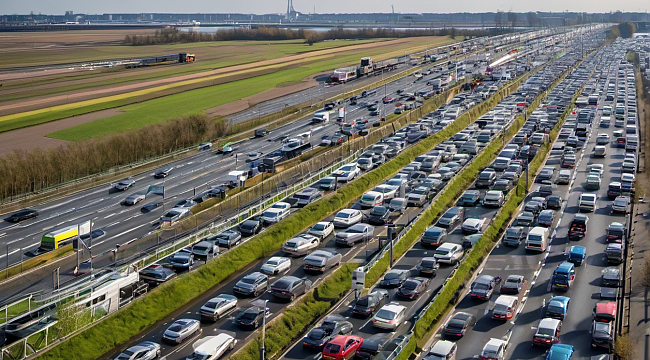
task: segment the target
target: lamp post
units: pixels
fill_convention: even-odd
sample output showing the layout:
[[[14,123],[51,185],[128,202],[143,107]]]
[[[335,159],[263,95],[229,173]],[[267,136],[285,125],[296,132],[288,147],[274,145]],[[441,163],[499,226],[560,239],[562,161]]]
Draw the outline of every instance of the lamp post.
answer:
[[[265,336],[266,316],[266,308],[268,301],[269,300],[264,300],[263,312],[262,335],[261,345],[259,351],[260,349],[260,360],[265,360]]]

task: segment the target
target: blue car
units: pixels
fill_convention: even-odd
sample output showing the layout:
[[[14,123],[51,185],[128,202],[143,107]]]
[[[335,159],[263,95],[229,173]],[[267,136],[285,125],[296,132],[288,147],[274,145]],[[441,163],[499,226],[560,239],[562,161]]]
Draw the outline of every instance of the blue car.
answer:
[[[561,320],[565,320],[564,319],[567,313],[569,304],[570,302],[570,298],[565,296],[555,296],[550,299],[547,305],[546,310],[546,317],[553,318]]]
[[[567,360],[571,359],[572,354],[574,351],[574,347],[570,345],[564,344],[553,344],[547,352],[546,356],[546,360]]]
[[[192,266],[193,262],[193,253],[182,250],[168,257],[168,262],[172,269],[177,270],[188,270]]]
[[[583,262],[586,257],[586,248],[583,246],[571,246],[570,251],[569,249],[568,261],[575,264],[576,266],[580,266]]]

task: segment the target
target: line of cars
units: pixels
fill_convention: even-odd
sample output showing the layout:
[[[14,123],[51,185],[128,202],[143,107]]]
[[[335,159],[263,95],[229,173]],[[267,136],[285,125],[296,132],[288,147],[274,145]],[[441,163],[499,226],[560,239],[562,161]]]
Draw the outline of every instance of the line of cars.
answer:
[[[500,327],[508,328],[524,302],[525,290],[531,279],[516,271],[526,259],[510,261],[515,264],[506,266],[505,271],[493,272],[494,266],[511,257],[507,255],[511,250],[523,244],[527,253],[540,254],[547,250],[551,233],[549,228],[555,221],[555,209],[562,209],[563,201],[555,197],[552,190],[544,196],[536,193],[529,197],[515,223],[506,229],[501,240],[502,249],[496,249],[501,256],[495,257],[494,250],[484,270],[471,284],[467,295],[444,323],[441,332],[442,339],[435,341],[425,358],[450,357],[492,359],[505,359],[510,345],[507,336],[498,336]],[[486,196],[491,193],[497,198],[500,187],[494,188],[498,180],[504,177],[509,182],[513,177],[515,182],[537,154],[537,149],[548,141],[548,133],[557,123],[562,112],[571,105],[571,97],[587,80],[589,72],[584,64],[551,89],[542,105],[533,112],[521,129],[488,168],[483,170],[476,181],[473,187],[488,188]],[[542,77],[556,78],[580,59],[580,54],[573,51],[538,73]],[[460,205],[475,205],[479,194],[469,189],[459,200]],[[540,324],[536,327],[541,339],[557,324],[554,320]],[[554,297],[553,304],[565,304]]]
[[[320,349],[323,358],[338,359],[351,357],[355,352],[340,345],[350,342],[352,348],[357,350],[357,356],[366,356],[371,358],[379,353],[386,355],[385,349],[393,347],[395,343],[400,341],[407,322],[416,309],[433,294],[432,290],[444,279],[434,279],[441,272],[446,277],[454,266],[442,266],[439,264],[455,264],[463,257],[464,247],[470,247],[474,243],[466,237],[478,238],[486,223],[485,218],[491,217],[496,208],[471,207],[468,203],[468,207],[454,207],[445,213],[434,226],[428,228],[414,248],[407,253],[368,293],[355,301],[336,310],[330,319],[344,319],[354,324],[351,333],[339,334],[330,340],[335,342],[334,351],[326,345]],[[481,148],[494,139],[497,133],[512,122],[518,113],[516,104],[520,101],[532,101],[537,93],[528,90],[529,100],[520,92],[513,94],[503,100],[495,109],[448,140],[426,155],[439,157],[441,163],[427,174],[425,180],[418,180],[418,176],[411,182],[441,182],[444,186],[449,178],[442,175],[448,173],[452,168],[456,174],[475,154],[458,151],[465,142],[473,142],[485,130],[489,136],[488,140],[482,143]],[[315,347],[305,344],[313,333],[321,333],[317,326],[309,332],[302,342],[304,350],[296,346],[289,351],[285,358],[306,358]],[[366,351],[362,347],[370,339],[383,345],[373,347],[378,350],[368,355],[360,355]],[[533,89],[541,84],[550,84],[554,78],[550,78],[541,80],[531,80],[526,84]],[[464,163],[446,167],[455,155],[466,155],[458,158]],[[509,279],[507,287],[523,287],[517,283],[521,279]],[[471,213],[478,213],[485,216],[466,216],[466,209]],[[419,206],[418,202],[407,202],[408,207]],[[409,168],[414,164],[408,164],[402,171]],[[472,205],[478,204],[478,199]],[[442,116],[437,114],[443,122]],[[478,197],[482,196],[479,190]]]

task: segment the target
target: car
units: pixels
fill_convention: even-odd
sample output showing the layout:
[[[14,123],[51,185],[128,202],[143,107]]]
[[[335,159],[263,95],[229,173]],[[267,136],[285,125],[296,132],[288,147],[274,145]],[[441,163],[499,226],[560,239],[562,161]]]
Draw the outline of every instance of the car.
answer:
[[[333,222],[317,222],[308,232],[308,234],[311,235],[315,236],[322,240],[328,237],[332,234],[334,230],[334,226]]]
[[[237,326],[242,329],[257,329],[262,323],[265,316],[266,318],[269,314],[269,309],[258,306],[252,306],[247,308],[246,308],[239,312],[234,321]]]
[[[303,268],[305,272],[311,272],[324,273],[327,269],[341,265],[342,255],[336,252],[331,250],[317,250],[308,255],[304,259],[304,264]]]
[[[483,199],[482,205],[486,207],[501,207],[505,201],[505,197],[502,191],[498,191],[490,190],[486,192],[486,194]]]
[[[230,248],[239,244],[242,238],[242,234],[238,231],[234,229],[230,229],[222,232],[217,235],[214,239],[217,244],[222,247]]]
[[[168,343],[175,344],[179,344],[192,336],[197,333],[201,333],[203,331],[200,327],[200,321],[195,319],[178,319],[167,328],[162,337],[163,341]]]
[[[372,292],[359,298],[355,303],[352,309],[353,315],[359,316],[366,317],[373,314],[377,310],[387,303],[388,303],[389,299],[389,295],[387,291],[380,289],[376,289]]]
[[[163,178],[167,177],[174,168],[173,166],[169,166],[171,167],[166,167],[158,170],[154,173],[154,177],[157,178]]]
[[[221,358],[225,353],[233,350],[237,342],[235,338],[228,334],[222,333],[214,336],[207,336],[196,341],[192,346],[194,351],[184,359],[186,360],[209,359],[213,359],[215,360]]]
[[[262,229],[262,225],[261,221],[258,220],[248,219],[239,224],[238,229],[242,236],[247,237],[255,235],[259,233]]]
[[[406,315],[407,307],[399,304],[400,303],[390,303],[381,307],[379,311],[373,316],[372,321],[373,326],[384,329],[395,330],[404,322]]]
[[[386,184],[382,184],[377,186],[371,191],[374,191],[382,194],[385,201],[388,201],[396,197],[397,192],[399,189],[399,187]]]
[[[523,209],[524,211],[533,213],[536,216],[543,210],[542,205],[542,203],[533,199],[531,199],[525,203]]]
[[[569,240],[581,240],[586,235],[588,226],[589,218],[587,215],[578,213],[574,215],[572,220],[569,226],[568,235]]]
[[[539,213],[537,221],[539,226],[549,227],[554,223],[555,217],[555,211],[553,210],[545,209],[547,210],[543,210]]]
[[[282,247],[282,250],[285,254],[295,256],[299,256],[307,254],[318,248],[320,245],[320,239],[314,235],[306,234],[301,234],[285,242]]]
[[[290,211],[288,207],[286,208],[278,208],[270,207],[263,212],[260,219],[265,226],[269,226],[278,222],[290,215]]]
[[[509,275],[506,279],[501,286],[500,290],[500,294],[519,294],[525,285],[526,283],[524,276],[520,275]]]
[[[544,346],[550,347],[552,345],[560,342],[560,337],[561,322],[559,319],[551,318],[544,318],[539,321],[535,334],[533,338],[533,345]]]
[[[472,248],[482,237],[482,233],[474,233],[476,234],[472,234],[463,236],[462,240],[462,244],[463,248],[468,249]]]
[[[497,191],[501,191],[505,193],[507,193],[512,189],[513,185],[512,181],[511,180],[500,178],[502,179],[499,179],[494,183],[490,189],[490,190]]]
[[[30,209],[24,209],[13,213],[9,216],[5,218],[4,219],[4,220],[9,222],[16,223],[33,218],[37,217],[39,215],[39,211],[38,210]]]
[[[142,206],[141,211],[143,213],[148,213],[152,211],[160,206],[164,203],[155,201]]]
[[[198,151],[202,151],[211,149],[212,145],[212,143],[210,142],[204,142],[199,144],[197,149]]]
[[[599,133],[596,138],[596,144],[601,145],[605,145],[609,144],[610,140],[610,138],[608,134],[604,133]]]
[[[473,218],[468,218],[462,223],[461,228],[463,234],[476,234],[481,232],[484,224],[485,224],[486,220],[486,218],[478,219],[480,218],[475,218],[471,217]]]
[[[435,247],[439,246],[446,240],[447,236],[447,230],[443,228],[436,226],[431,226],[427,228],[420,239],[421,246]]]
[[[546,354],[545,360],[570,360],[574,351],[574,347],[572,345],[562,344],[553,344]]]
[[[150,341],[143,341],[125,350],[116,357],[115,360],[150,360],[155,359],[159,357],[161,353],[161,348],[160,344]]]
[[[490,275],[482,275],[475,279],[472,283],[470,287],[470,295],[471,299],[488,300],[491,298],[492,294],[498,283],[496,278]]]
[[[191,198],[187,199],[184,199],[180,201],[174,205],[174,208],[188,208],[188,209],[196,205],[196,202]]]
[[[465,214],[465,210],[463,207],[455,206],[446,211],[439,219],[436,225],[439,227],[446,228],[449,233],[464,221]]]
[[[592,339],[591,343],[592,347],[599,347],[607,349],[608,352],[614,352],[614,340],[615,334],[614,324],[609,322],[602,322],[593,320],[592,325],[592,330],[591,328]]]
[[[187,252],[182,250],[175,253],[168,258],[168,263],[171,268],[179,271],[186,270],[190,269],[193,264],[194,259],[193,255],[191,251]]]
[[[458,312],[453,315],[445,325],[442,332],[445,338],[450,338],[459,339],[463,337],[467,330],[471,327],[475,325],[476,321],[473,315],[469,313],[465,312]]]
[[[261,266],[260,271],[267,275],[274,276],[285,272],[289,270],[291,266],[291,259],[286,257],[274,256],[270,258]]]
[[[382,279],[379,284],[379,286],[384,287],[398,287],[402,285],[408,278],[411,271],[394,269],[387,272]]]
[[[347,227],[358,223],[363,219],[363,214],[361,211],[353,209],[343,209],[338,212],[335,216],[332,222],[335,227]]]
[[[447,264],[453,265],[457,264],[463,256],[463,249],[460,244],[448,243],[444,243],[438,247],[435,251],[434,256],[438,262],[449,263]]]
[[[573,263],[577,266],[581,266],[583,262],[586,257],[586,248],[582,246],[576,246],[578,245],[574,246],[571,246],[569,250],[568,259],[569,262]]]
[[[341,167],[329,176],[336,177],[338,182],[347,182],[351,181],[361,174],[361,171],[356,163],[348,164]]]
[[[482,360],[505,360],[505,353],[508,343],[506,340],[494,338],[491,338],[484,346],[479,357]]]
[[[214,322],[229,314],[237,308],[237,303],[238,299],[236,297],[229,294],[221,294],[216,297],[212,298],[205,303],[200,309],[201,320],[211,321]]]
[[[337,181],[335,177],[328,176],[323,178],[318,181],[317,186],[324,190],[335,190],[337,186]]]
[[[524,227],[520,226],[510,226],[506,231],[502,239],[502,245],[509,246],[518,247],[525,238],[526,236],[526,231]]]
[[[323,194],[320,190],[313,188],[308,188],[294,194],[293,197],[296,201],[295,206],[302,207],[307,205],[321,198]]]
[[[125,179],[114,184],[113,187],[115,189],[120,191],[124,191],[131,187],[135,184],[135,180],[131,179]]]
[[[563,200],[560,196],[554,195],[547,197],[547,209],[550,209],[557,210],[561,209]]]
[[[627,215],[629,212],[630,199],[626,196],[620,196],[616,197],[612,205],[611,206],[611,214],[622,214]]]
[[[423,359],[426,360],[452,360],[456,359],[457,345],[456,343],[451,341],[445,340],[438,340],[431,348],[428,353]]]
[[[296,298],[306,293],[311,287],[313,281],[306,279],[301,279],[294,276],[284,276],[276,281],[271,285],[271,294],[276,297],[280,299],[288,300],[291,302]]]
[[[368,216],[368,223],[372,225],[383,225],[387,223],[391,222],[391,212],[388,207],[382,206],[374,206],[370,212]]]
[[[190,215],[190,209],[188,208],[172,208],[172,209],[168,211],[168,212],[161,216],[160,221],[162,222],[166,222],[173,223],[185,217]]]
[[[601,278],[602,286],[607,287],[620,287],[622,279],[621,278],[621,270],[617,267],[606,267],[602,272]]]
[[[401,337],[398,337],[392,340],[392,334],[388,333],[379,333],[370,336],[364,339],[363,344],[359,348],[355,356],[355,360],[373,360],[378,358],[381,358],[384,351],[390,351],[397,342],[401,341]]]
[[[456,205],[459,206],[463,206],[470,207],[475,206],[479,203],[480,199],[480,191],[478,190],[467,190],[460,198],[457,203]]]
[[[351,359],[362,344],[364,339],[360,337],[351,335],[338,335],[325,345],[322,352],[322,359],[329,360],[344,360]]]
[[[410,278],[403,282],[396,292],[397,296],[403,297],[412,300],[419,298],[423,293],[425,293],[430,282],[430,279],[426,278],[418,277]]]
[[[315,349],[321,349],[334,338],[339,335],[347,335],[351,333],[353,329],[353,324],[347,321],[337,319],[333,318],[325,318],[321,324],[313,329],[303,338],[302,343],[304,347]]]
[[[588,190],[596,190],[600,189],[601,179],[598,175],[588,175],[586,181],[584,185],[584,188]]]
[[[154,287],[162,283],[172,279],[178,275],[174,271],[170,269],[158,264],[154,264],[140,271],[139,274],[140,279],[144,280],[150,287]]]
[[[419,272],[420,275],[427,276],[435,277],[439,268],[439,265],[434,257],[423,257],[420,261],[416,268]]]
[[[252,296],[256,297],[268,290],[269,286],[269,281],[268,276],[259,272],[254,272],[245,276],[237,282],[233,288],[233,292],[241,295],[248,296]]]
[[[549,300],[545,310],[545,317],[549,318],[553,318],[561,320],[564,320],[567,314],[570,301],[570,298],[565,296],[554,296]]]
[[[218,245],[213,242],[209,241],[200,241],[192,247],[192,253],[196,259],[198,259],[206,261],[210,258],[214,258],[215,256],[219,254],[219,249]]]
[[[335,243],[338,245],[353,246],[355,243],[363,241],[369,241],[373,238],[375,229],[373,226],[366,224],[361,223],[348,227],[346,230],[338,232],[335,236]]]
[[[596,206],[596,200],[597,196],[596,194],[592,194],[582,193],[579,198],[578,204],[579,208],[580,211],[585,212],[592,212],[595,210]]]

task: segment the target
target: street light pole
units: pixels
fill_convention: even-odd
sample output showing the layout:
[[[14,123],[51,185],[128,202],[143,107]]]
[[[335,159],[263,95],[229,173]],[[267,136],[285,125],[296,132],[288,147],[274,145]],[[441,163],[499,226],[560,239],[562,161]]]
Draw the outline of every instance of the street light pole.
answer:
[[[265,336],[266,316],[266,308],[268,300],[264,300],[263,314],[262,335],[261,345],[259,351],[260,349],[260,360],[265,360]]]

